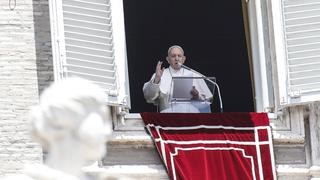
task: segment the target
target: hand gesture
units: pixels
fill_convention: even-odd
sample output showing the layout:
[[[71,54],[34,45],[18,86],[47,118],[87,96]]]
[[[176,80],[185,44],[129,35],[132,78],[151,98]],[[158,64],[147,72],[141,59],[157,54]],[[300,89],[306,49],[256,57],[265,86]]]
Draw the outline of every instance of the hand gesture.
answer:
[[[191,92],[190,92],[192,96],[193,101],[194,100],[196,100],[200,99],[199,92],[195,87],[196,86],[193,86]]]
[[[163,62],[159,61],[158,61],[155,72],[155,76],[154,83],[157,84],[160,82],[163,72],[165,68],[163,67],[161,67]]]

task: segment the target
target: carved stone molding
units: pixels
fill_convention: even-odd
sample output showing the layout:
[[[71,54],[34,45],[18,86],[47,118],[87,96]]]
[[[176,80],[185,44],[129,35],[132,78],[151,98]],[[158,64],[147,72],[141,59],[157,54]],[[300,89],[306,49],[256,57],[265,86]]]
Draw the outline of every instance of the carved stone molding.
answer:
[[[274,143],[277,144],[288,144],[286,143],[293,144],[301,144],[305,143],[305,129],[304,125],[305,107],[305,106],[300,105],[302,106],[296,106],[284,108],[281,113],[282,114],[278,114],[276,118],[270,119],[271,124],[273,131],[273,135]]]

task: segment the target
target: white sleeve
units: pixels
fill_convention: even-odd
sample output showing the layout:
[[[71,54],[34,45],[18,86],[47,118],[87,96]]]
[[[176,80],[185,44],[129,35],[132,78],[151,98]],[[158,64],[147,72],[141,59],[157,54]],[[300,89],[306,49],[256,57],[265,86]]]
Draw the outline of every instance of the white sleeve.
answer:
[[[155,100],[159,97],[160,93],[160,83],[158,84],[153,83],[155,76],[155,74],[153,74],[152,79],[151,77],[150,81],[146,82],[143,87],[143,91],[144,95],[145,98],[148,103],[155,103]]]
[[[206,84],[204,80],[202,79],[198,79],[196,80],[195,81],[195,85],[196,89],[200,92],[198,93],[203,96],[207,99],[209,99],[213,97],[213,95],[209,88]]]
[[[193,82],[193,84],[197,90],[198,90],[200,95],[201,95],[201,99],[203,96],[205,99],[209,99],[213,97],[213,95],[211,91],[207,85],[204,79],[195,79]],[[200,75],[193,72],[191,72],[193,77],[201,77]]]

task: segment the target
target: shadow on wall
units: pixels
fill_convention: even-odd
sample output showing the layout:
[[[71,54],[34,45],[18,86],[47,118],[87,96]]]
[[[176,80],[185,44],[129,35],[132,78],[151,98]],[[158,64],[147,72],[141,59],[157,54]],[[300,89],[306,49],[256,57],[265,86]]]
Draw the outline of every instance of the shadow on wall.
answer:
[[[36,55],[37,72],[38,84],[38,91],[40,95],[44,89],[44,88],[48,87],[50,83],[54,81],[53,69],[53,65],[51,44],[50,22],[48,0],[33,0],[33,7],[34,27],[34,31]]]

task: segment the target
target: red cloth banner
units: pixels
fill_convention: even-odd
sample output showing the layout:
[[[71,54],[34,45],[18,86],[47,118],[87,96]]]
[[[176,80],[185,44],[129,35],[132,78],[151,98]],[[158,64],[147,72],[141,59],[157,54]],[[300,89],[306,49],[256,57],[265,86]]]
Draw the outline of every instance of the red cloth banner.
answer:
[[[253,180],[276,179],[272,142],[271,131],[267,114],[263,113],[201,113],[197,114],[193,113],[141,113],[142,118],[148,130],[154,141],[158,151],[167,169],[169,175],[172,180],[186,180],[190,179],[201,180],[235,180],[239,179],[248,180]]]

